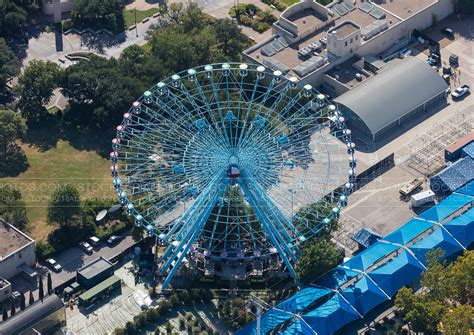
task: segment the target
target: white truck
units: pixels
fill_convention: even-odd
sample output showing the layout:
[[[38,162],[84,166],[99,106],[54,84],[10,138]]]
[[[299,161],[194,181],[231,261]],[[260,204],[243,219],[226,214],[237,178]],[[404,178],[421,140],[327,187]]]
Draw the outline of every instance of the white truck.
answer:
[[[432,190],[429,190],[415,194],[410,197],[410,200],[412,207],[417,207],[433,201],[435,200],[435,194]]]

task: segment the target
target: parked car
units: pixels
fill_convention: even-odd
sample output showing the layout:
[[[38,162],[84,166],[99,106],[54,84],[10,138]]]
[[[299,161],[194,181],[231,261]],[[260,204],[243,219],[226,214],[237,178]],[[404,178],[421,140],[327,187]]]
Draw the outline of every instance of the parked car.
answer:
[[[84,241],[83,241],[79,243],[79,245],[86,253],[90,254],[94,251],[93,250],[92,246],[88,243]]]
[[[454,33],[453,29],[449,28],[445,28],[441,30],[441,33],[447,36],[448,38],[453,39],[454,37]]]
[[[98,247],[100,243],[99,237],[98,239],[96,236],[92,236],[88,238],[88,239],[90,243],[93,247]]]
[[[451,54],[449,58],[449,64],[452,66],[458,66],[459,64],[459,57],[457,55],[453,54]]]
[[[108,246],[109,245],[113,245],[117,243],[121,240],[122,240],[122,237],[121,236],[113,235],[112,236],[111,235],[107,241]]]
[[[50,258],[46,260],[46,263],[49,268],[56,272],[58,272],[62,271],[62,266],[55,260],[51,258]]]
[[[462,85],[462,86],[455,89],[451,94],[452,98],[455,99],[459,99],[461,98],[470,92],[470,87],[467,85]]]

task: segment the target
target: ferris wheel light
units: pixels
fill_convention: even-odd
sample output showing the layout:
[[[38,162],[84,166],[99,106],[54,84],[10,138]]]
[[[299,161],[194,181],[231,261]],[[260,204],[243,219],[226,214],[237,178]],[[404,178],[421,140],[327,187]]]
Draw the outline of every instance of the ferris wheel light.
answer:
[[[257,69],[257,75],[259,78],[263,78],[265,75],[265,67],[261,66],[258,66]]]
[[[244,63],[240,64],[239,66],[240,72],[239,70],[240,75],[244,77],[247,76],[248,72],[248,65]]]

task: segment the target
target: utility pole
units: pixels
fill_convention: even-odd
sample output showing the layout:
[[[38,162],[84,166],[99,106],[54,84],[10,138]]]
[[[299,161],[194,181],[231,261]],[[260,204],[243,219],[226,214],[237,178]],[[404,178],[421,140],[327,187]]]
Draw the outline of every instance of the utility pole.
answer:
[[[134,12],[135,24],[136,36],[138,39],[138,34],[137,19],[137,11],[136,6]]]

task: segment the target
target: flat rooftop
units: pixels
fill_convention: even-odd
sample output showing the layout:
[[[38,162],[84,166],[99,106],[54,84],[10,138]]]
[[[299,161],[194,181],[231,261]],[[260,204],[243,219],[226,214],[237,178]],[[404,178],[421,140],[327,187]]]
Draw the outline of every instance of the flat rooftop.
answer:
[[[5,257],[18,250],[22,248],[33,241],[33,240],[23,233],[9,224],[5,220],[0,219],[0,260]]]
[[[356,86],[372,76],[372,73],[366,69],[363,69],[366,71],[362,71],[354,66],[356,62],[364,61],[354,56],[345,62],[336,66],[325,74],[332,78],[333,78],[347,87],[352,88]],[[356,78],[359,77],[359,79]]]
[[[333,34],[337,34],[336,35],[338,39],[342,39],[350,35],[361,28],[348,21],[345,22],[344,22],[339,26],[329,31]]]
[[[347,21],[351,21],[362,29],[378,20],[371,11],[363,10],[360,7],[362,3],[361,0],[356,0],[354,9],[343,15],[337,15],[336,19],[329,23],[321,29],[315,31],[306,37],[290,45],[270,57],[291,69],[305,61],[298,56],[298,51],[307,47],[314,42],[319,42],[321,38],[325,37],[328,31],[332,29],[336,26],[341,25]],[[317,17],[312,9],[307,9],[291,16],[292,22],[298,25],[298,31],[305,31],[310,29],[309,24],[313,25],[317,22],[321,22],[321,19]],[[378,14],[383,14],[383,20],[386,20],[389,28],[401,21],[401,20],[387,12],[380,9],[372,5],[372,10],[377,9]],[[262,63],[265,58],[261,51],[266,44],[261,44],[248,55]],[[348,27],[342,30],[341,34],[347,33],[346,29],[352,30],[353,25],[349,23]],[[290,70],[289,75],[299,77],[296,73]],[[326,51],[324,48],[318,53],[325,55]],[[307,28],[300,28],[302,23]]]
[[[311,8],[308,8],[304,10],[289,16],[287,19],[297,25],[297,26],[302,28],[302,30],[307,30],[304,28],[311,28],[315,25],[319,24],[325,21],[327,21],[326,20],[318,15],[318,13]]]
[[[113,265],[113,264],[102,257],[100,257],[95,260],[77,271],[79,275],[80,273],[85,279],[90,279],[108,269],[114,266]]]
[[[391,1],[383,0],[373,0],[371,1],[385,10],[403,19],[405,19],[409,17],[430,5],[437,2],[437,0],[389,0]]]

